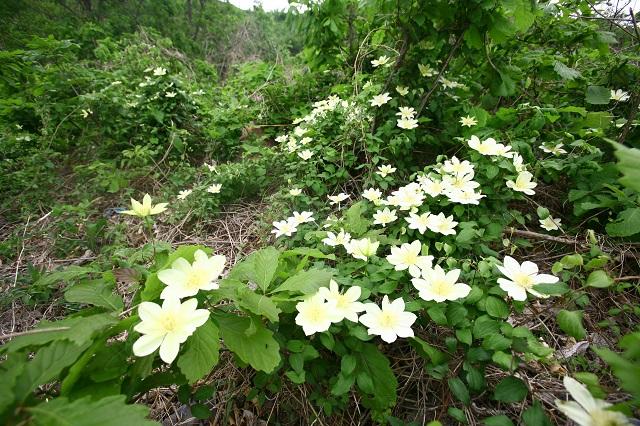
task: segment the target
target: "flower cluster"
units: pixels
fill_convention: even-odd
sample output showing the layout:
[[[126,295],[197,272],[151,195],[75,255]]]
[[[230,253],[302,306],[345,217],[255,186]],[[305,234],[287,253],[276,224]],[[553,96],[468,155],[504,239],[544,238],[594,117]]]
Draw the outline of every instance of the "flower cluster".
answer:
[[[294,211],[292,216],[284,220],[280,221],[276,221],[272,223],[274,228],[270,233],[274,233],[276,238],[284,235],[289,236],[293,235],[293,233],[297,232],[297,227],[305,223],[314,221],[313,214],[312,212],[306,211],[300,212]]]

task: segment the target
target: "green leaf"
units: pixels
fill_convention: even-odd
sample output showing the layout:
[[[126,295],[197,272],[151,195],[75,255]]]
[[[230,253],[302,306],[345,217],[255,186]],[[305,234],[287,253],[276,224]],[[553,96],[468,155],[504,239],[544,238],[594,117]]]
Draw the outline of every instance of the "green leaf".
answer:
[[[190,410],[194,417],[201,420],[205,420],[211,417],[212,413],[210,409],[205,405],[201,403],[198,403],[191,406]]]
[[[284,281],[280,286],[273,290],[273,293],[287,291],[296,293],[309,294],[315,293],[320,287],[329,287],[329,282],[333,274],[331,270],[313,268],[306,271],[302,271]]]
[[[494,416],[483,419],[483,424],[487,426],[513,426],[513,422],[505,415],[498,415]]]
[[[60,271],[53,272],[46,275],[41,278],[32,285],[35,287],[47,287],[57,283],[58,282],[63,281],[67,283],[92,273],[100,272],[92,267],[84,267],[72,265],[67,267]]]
[[[562,79],[571,81],[577,78],[581,77],[581,73],[573,68],[569,67],[561,62],[557,61],[554,61],[554,69],[562,78]]]
[[[506,302],[501,299],[497,298],[498,297],[488,296],[485,302],[485,307],[488,314],[494,317],[499,318],[507,318],[510,312],[509,307]]]
[[[619,237],[625,237],[637,234],[640,230],[640,208],[636,207],[627,209],[619,213],[615,221],[606,225],[606,231],[610,236]]]
[[[278,260],[281,253],[273,247],[267,247],[252,254],[254,266],[252,277],[254,282],[265,292],[268,288],[273,279],[278,265]]]
[[[341,372],[346,376],[350,375],[355,369],[357,364],[357,360],[355,356],[349,354],[345,354],[341,359]]]
[[[474,337],[480,339],[498,332],[500,328],[500,323],[486,315],[483,315],[475,320],[473,327],[473,331]]]
[[[358,378],[357,383],[359,388],[369,395],[363,398],[363,405],[368,408],[383,411],[396,405],[396,398],[397,380],[389,364],[388,358],[380,352],[375,345],[365,343],[359,352],[354,353],[358,361],[357,366]],[[371,388],[367,382],[370,381]],[[361,387],[368,388],[365,390]]]
[[[560,310],[557,315],[558,326],[566,333],[578,340],[583,340],[586,336],[586,332],[582,324],[583,311],[576,311]]]
[[[618,180],[627,187],[639,192],[640,192],[640,149],[627,147],[611,140],[606,140],[614,146],[615,150],[615,155],[618,159],[617,168],[624,176]]]
[[[26,409],[33,415],[32,420],[34,425],[39,426],[117,426],[149,426],[159,424],[146,418],[149,412],[149,408],[135,404],[126,404],[124,395],[113,395],[95,401],[89,396],[72,401],[62,396]]]
[[[446,362],[448,358],[446,354],[418,337],[414,337],[409,340],[410,345],[416,349],[416,351],[420,356],[436,365]]]
[[[275,303],[267,296],[262,294],[258,294],[246,287],[241,287],[237,289],[235,300],[241,308],[245,309],[257,315],[263,316],[274,322],[278,322],[278,315],[281,311],[277,307]]]
[[[122,299],[119,295],[113,293],[113,284],[107,282],[103,279],[99,279],[80,282],[70,287],[64,293],[65,300],[72,303],[83,303],[105,308],[114,311],[121,311],[124,305]]]
[[[224,345],[238,356],[242,361],[251,365],[254,369],[268,373],[272,372],[276,368],[280,362],[279,344],[273,337],[273,333],[265,327],[261,323],[253,321],[250,318],[221,313],[215,315],[214,320],[218,323],[222,336]],[[253,333],[249,335],[250,327],[254,327]]]
[[[73,364],[90,344],[89,342],[79,346],[67,340],[59,340],[39,350],[32,359],[26,365],[15,387],[15,396],[18,401],[23,401],[33,391],[40,385],[46,384],[58,378],[63,369]]]
[[[219,338],[219,331],[215,324],[209,319],[206,323],[196,329],[193,335],[188,338],[185,345],[182,353],[177,360],[177,364],[180,370],[191,384],[208,374],[218,362],[220,345]]]
[[[586,285],[590,287],[602,288],[606,288],[612,285],[614,281],[605,271],[601,270],[597,270],[590,273],[586,281]]]
[[[525,426],[554,426],[545,414],[544,410],[541,405],[538,401],[534,401],[533,405],[524,411],[522,415],[522,421]]]
[[[455,397],[459,400],[465,405],[469,405],[471,401],[469,392],[466,386],[459,377],[452,377],[448,381],[449,388]]]
[[[366,204],[361,201],[354,204],[348,209],[344,215],[345,221],[345,229],[351,232],[356,235],[360,235],[367,231],[369,225],[369,221],[365,219],[364,211],[366,210]]]
[[[610,99],[610,93],[611,95],[610,89],[600,86],[588,86],[586,94],[586,102],[590,104],[603,105],[609,104]]]
[[[521,380],[513,376],[509,376],[500,381],[496,386],[494,393],[494,399],[498,401],[510,403],[522,401],[528,393],[528,388]]]
[[[299,247],[283,252],[281,255],[282,258],[286,258],[298,255],[311,257],[320,259],[324,259],[335,260],[336,258],[334,254],[326,254],[319,250],[314,248],[303,247]]]

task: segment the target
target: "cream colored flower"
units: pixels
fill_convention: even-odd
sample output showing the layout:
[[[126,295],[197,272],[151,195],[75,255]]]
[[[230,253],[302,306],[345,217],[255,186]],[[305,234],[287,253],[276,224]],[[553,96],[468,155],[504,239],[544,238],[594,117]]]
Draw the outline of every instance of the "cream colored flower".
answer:
[[[447,300],[452,301],[466,297],[471,292],[471,287],[466,284],[457,282],[461,271],[460,269],[454,269],[445,273],[443,269],[437,264],[433,269],[427,269],[422,271],[422,278],[412,278],[412,282],[414,286],[419,292],[419,297],[426,301],[430,301],[443,302]]]
[[[630,95],[626,92],[620,89],[616,90],[611,90],[610,96],[611,100],[617,101],[620,102],[625,102],[629,100],[630,99]]]
[[[312,212],[308,211],[304,211],[300,213],[296,211],[294,211],[292,217],[287,220],[291,222],[297,226],[303,224],[303,223],[312,222],[314,221],[313,214]]]
[[[539,148],[543,151],[547,153],[550,153],[554,155],[566,154],[568,152],[564,149],[563,148],[563,144],[559,143],[554,146],[540,145]]]
[[[382,192],[380,190],[372,188],[370,188],[363,191],[362,196],[364,198],[374,203],[379,202],[382,196]]]
[[[184,343],[195,331],[199,327],[205,323],[209,317],[210,313],[207,309],[197,309],[197,300],[193,298],[181,303],[177,298],[164,299],[162,306],[151,302],[142,302],[138,308],[138,314],[141,320],[133,329],[143,335],[133,344],[133,352],[135,356],[142,357],[149,355],[159,348],[160,358],[166,363],[171,364],[177,356],[180,348],[180,344]]]
[[[211,184],[207,189],[207,191],[208,193],[217,194],[221,192],[222,184]]]
[[[204,164],[205,168],[206,166],[210,172],[214,172],[216,169],[216,165],[212,165],[205,162]]]
[[[350,242],[351,238],[350,234],[341,229],[339,233],[335,234],[332,232],[328,232],[326,238],[321,241],[326,245],[333,247],[337,246],[342,245],[346,247],[349,242]]]
[[[548,231],[550,231],[559,230],[560,228],[561,223],[561,219],[557,218],[554,218],[550,215],[544,219],[540,219],[539,221],[542,228]]]
[[[507,292],[514,300],[523,301],[527,300],[527,291],[536,297],[545,298],[550,296],[544,295],[533,289],[534,286],[540,284],[553,284],[559,281],[559,278],[548,274],[538,274],[538,267],[534,262],[526,261],[520,264],[513,258],[509,256],[505,256],[502,266],[497,266],[501,273],[509,279],[499,278],[497,281],[501,289]]]
[[[319,332],[323,332],[328,330],[332,323],[341,321],[343,318],[337,309],[335,301],[327,302],[322,295],[317,293],[303,302],[296,303],[296,309],[298,313],[295,318],[295,323],[303,328],[304,333],[308,336]]]
[[[90,114],[94,114],[93,113],[91,109],[82,109],[81,112],[81,114],[83,118],[87,118]]]
[[[172,98],[176,96],[178,94],[175,92],[167,91],[164,96],[167,98]]]
[[[470,204],[475,205],[479,205],[480,200],[486,196],[480,192],[476,192],[473,190],[453,190],[446,193],[448,200],[454,203],[466,205]]]
[[[460,122],[462,126],[471,127],[472,127],[478,124],[478,123],[477,119],[473,116],[469,115],[465,117],[461,117],[459,121]]]
[[[418,122],[416,119],[410,118],[401,118],[397,120],[397,127],[401,128],[402,129],[411,130],[418,127]]]
[[[332,278],[330,281],[329,288],[325,287],[319,288],[317,294],[333,306],[337,313],[336,318],[340,317],[340,320],[334,322],[338,322],[344,319],[354,322],[358,322],[358,313],[364,311],[364,304],[358,301],[361,295],[361,287],[357,286],[350,286],[345,293],[341,294],[337,283]]]
[[[428,227],[431,231],[436,233],[440,233],[444,235],[452,235],[456,234],[455,227],[459,222],[454,221],[452,215],[447,217],[442,213],[440,213],[436,215],[431,214],[428,218]]]
[[[415,213],[410,213],[409,217],[404,219],[409,223],[409,229],[414,229],[423,234],[426,230],[428,226],[430,213],[428,212],[419,215]]]
[[[377,174],[384,178],[385,177],[390,174],[394,173],[397,169],[396,168],[391,166],[392,165],[382,165],[377,168],[376,174]]]
[[[159,203],[153,207],[151,198],[149,194],[145,194],[142,201],[144,202],[140,203],[131,197],[131,210],[127,210],[120,212],[123,214],[132,215],[140,217],[144,217],[161,213],[166,211],[168,203]]]
[[[368,260],[368,258],[375,255],[377,250],[380,243],[377,241],[373,241],[367,238],[364,238],[359,240],[355,239],[350,240],[348,244],[345,244],[345,248],[347,252],[355,258],[366,261]]]
[[[506,186],[515,191],[522,192],[528,195],[534,195],[535,191],[532,190],[537,186],[537,183],[531,181],[533,176],[529,171],[524,171],[519,173],[515,181],[507,180]]]
[[[167,71],[165,68],[161,67],[158,67],[153,70],[153,75],[156,76],[162,76],[166,75]]]
[[[462,176],[469,174],[474,175],[474,166],[468,161],[461,161],[454,155],[450,160],[446,160],[442,168],[445,173]]]
[[[407,87],[403,86],[397,86],[396,88],[396,92],[402,96],[406,96],[409,92],[409,90]]]
[[[410,243],[405,243],[400,246],[395,246],[391,247],[391,254],[386,257],[387,261],[394,266],[397,271],[408,270],[411,276],[416,277],[421,277],[421,271],[432,269],[433,256],[422,256],[420,255],[422,247],[421,242],[417,240]]]
[[[388,224],[393,222],[397,219],[396,210],[390,210],[388,207],[383,210],[377,210],[373,216],[374,220],[373,224],[378,224],[384,227]]]
[[[425,178],[421,180],[420,184],[422,191],[432,197],[435,197],[442,194],[445,190],[445,186],[441,180],[433,180],[429,178]]]
[[[368,335],[379,335],[386,343],[393,343],[399,337],[414,337],[411,327],[417,318],[416,315],[410,312],[405,312],[405,306],[403,298],[396,299],[390,303],[388,296],[384,295],[381,307],[374,303],[367,303],[364,305],[366,313],[359,318],[359,321],[368,328]]]
[[[413,119],[416,113],[415,109],[412,107],[399,107],[399,112],[395,114],[399,116],[403,119]]]
[[[302,189],[297,188],[293,188],[289,190],[289,194],[292,196],[297,196],[301,195],[302,191]]]
[[[287,220],[277,221],[272,223],[274,228],[270,233],[274,233],[276,238],[278,238],[283,235],[290,236],[297,231],[297,224]]]
[[[304,146],[311,142],[313,139],[310,137],[304,137],[300,140],[300,144]]]
[[[607,410],[612,405],[605,401],[594,398],[585,386],[569,376],[565,376],[563,380],[563,384],[571,396],[576,401],[563,401],[556,399],[555,403],[559,410],[563,412],[566,416],[580,426],[632,426],[631,422],[623,413],[615,411]]]
[[[425,77],[431,77],[436,75],[438,71],[428,65],[418,64],[419,71],[422,76]]]
[[[338,195],[332,196],[328,196],[329,201],[330,199],[330,204],[333,205],[338,204],[345,200],[349,198],[349,195],[348,195],[344,193],[339,193]]]
[[[304,150],[300,152],[299,151],[298,155],[301,159],[305,160],[305,161],[311,158],[314,154],[312,151],[308,150]]]
[[[371,63],[374,68],[381,66],[390,65],[390,58],[384,55],[382,56],[381,56],[377,59],[372,60]]]
[[[510,147],[504,145],[496,142],[494,138],[489,138],[481,142],[477,136],[473,135],[467,142],[470,147],[478,152],[483,155],[490,156],[510,156],[513,154],[509,154]]]
[[[199,290],[211,290],[218,289],[219,285],[216,281],[224,270],[226,259],[225,255],[216,255],[209,258],[203,250],[197,250],[194,254],[194,261],[191,265],[185,258],[178,258],[171,264],[171,268],[159,271],[157,275],[159,280],[166,285],[161,294],[161,299],[175,298],[179,299],[187,297],[195,296]]]
[[[371,101],[371,106],[374,106],[379,107],[385,104],[390,100],[392,99],[389,95],[389,93],[385,92],[385,93],[378,95],[374,96]]]
[[[193,191],[190,189],[186,190],[183,190],[179,191],[179,193],[176,199],[183,200],[189,196]]]

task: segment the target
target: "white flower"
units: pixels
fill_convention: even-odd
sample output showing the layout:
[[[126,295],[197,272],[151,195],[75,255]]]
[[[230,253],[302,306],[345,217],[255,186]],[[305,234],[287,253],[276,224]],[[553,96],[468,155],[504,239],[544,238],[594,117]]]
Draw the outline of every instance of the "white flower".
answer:
[[[365,309],[366,313],[359,318],[359,321],[368,328],[368,335],[379,335],[385,342],[390,343],[394,342],[399,337],[414,337],[411,327],[417,318],[415,314],[409,312],[405,312],[405,304],[402,298],[395,299],[393,302],[389,302],[388,296],[385,295],[382,302],[381,309],[376,303],[365,303]]]
[[[194,254],[194,261],[191,265],[185,258],[178,258],[171,265],[171,269],[165,269],[158,272],[158,279],[166,285],[161,294],[161,299],[175,298],[179,299],[187,297],[195,296],[199,290],[211,290],[218,289],[219,285],[216,281],[219,277],[224,269],[226,258],[224,255],[216,255],[209,258],[203,250],[197,250]]]
[[[518,301],[525,301],[527,297],[526,293],[528,292],[537,297],[546,298],[549,297],[534,290],[533,286],[544,283],[553,284],[559,281],[559,278],[548,274],[538,274],[538,267],[534,262],[526,261],[520,264],[513,258],[509,256],[505,256],[502,266],[497,266],[501,273],[509,279],[499,278],[497,281],[501,289],[507,292],[509,296]]]
[[[543,151],[547,153],[550,153],[554,155],[566,154],[568,152],[567,151],[563,149],[563,144],[559,143],[552,147],[545,145],[540,145],[539,148]]]
[[[479,183],[473,180],[474,172],[463,175],[456,175],[452,176],[448,175],[443,176],[442,182],[445,188],[445,193],[447,196],[449,192],[462,191],[473,191],[481,185]]]
[[[454,269],[446,273],[438,264],[433,269],[427,269],[422,271],[422,278],[412,278],[412,283],[419,292],[419,297],[426,301],[430,301],[443,302],[447,300],[451,301],[466,297],[472,289],[466,284],[457,282],[461,272],[461,269]]]
[[[364,304],[358,301],[361,295],[361,287],[357,286],[352,286],[343,294],[340,293],[338,284],[332,279],[330,281],[329,288],[325,287],[319,288],[317,294],[332,305],[335,311],[339,314],[340,320],[334,322],[338,322],[345,318],[350,321],[354,322],[358,322],[358,313],[364,311]]]
[[[517,172],[521,172],[526,170],[526,166],[524,164],[524,160],[522,156],[516,153],[514,153],[513,160],[513,165],[515,169]]]
[[[371,101],[371,106],[375,106],[379,107],[385,104],[390,100],[392,99],[389,95],[389,93],[385,92],[385,93],[378,95],[374,96]]]
[[[433,180],[428,178],[424,178],[420,183],[421,188],[424,192],[432,197],[435,197],[442,194],[445,188],[441,180]]]
[[[164,299],[162,306],[151,302],[142,302],[138,308],[138,314],[141,320],[133,329],[143,335],[133,344],[133,352],[135,356],[142,357],[149,355],[159,348],[160,358],[169,365],[175,360],[180,348],[180,344],[184,343],[195,331],[199,327],[205,323],[209,317],[210,313],[207,309],[197,309],[197,300],[193,298],[181,303],[178,298]]]
[[[474,170],[474,166],[470,162],[465,160],[461,162],[455,155],[450,160],[446,160],[442,168],[445,173],[456,175],[461,175],[472,174],[473,176]]]
[[[328,196],[331,205],[339,204],[341,202],[349,198],[349,195],[348,195],[344,193],[339,193],[338,195],[332,196]]]
[[[461,117],[459,121],[460,122],[462,126],[471,127],[472,127],[478,124],[478,123],[477,119],[473,116],[469,115],[465,117]]]
[[[313,155],[314,154],[312,151],[308,150],[304,150],[300,152],[299,151],[298,155],[301,159],[306,160],[310,159]]]
[[[288,219],[290,221],[297,226],[298,225],[308,222],[314,222],[313,213],[309,211],[304,211],[300,213],[293,211],[293,216]]]
[[[390,58],[384,55],[382,56],[381,56],[377,59],[372,60],[371,63],[374,68],[377,67],[389,64],[389,62]]]
[[[407,87],[401,86],[397,86],[396,89],[397,93],[401,95],[401,96],[405,96],[409,93],[409,89]]]
[[[438,215],[431,214],[428,218],[428,223],[427,227],[433,232],[438,233],[445,235],[451,235],[456,234],[455,227],[458,223],[454,221],[452,215],[447,217],[443,213],[439,213]]]
[[[176,96],[178,94],[175,92],[166,92],[165,95],[165,97],[170,98],[172,98]]]
[[[83,118],[87,118],[90,114],[94,114],[93,113],[91,109],[82,109],[81,112],[81,114]]]
[[[378,224],[384,227],[389,223],[394,222],[397,218],[396,214],[396,210],[390,210],[388,207],[383,210],[377,210],[373,216],[374,220],[373,224]]]
[[[537,186],[537,183],[531,181],[533,176],[529,171],[524,171],[519,173],[517,177],[515,182],[511,180],[507,180],[506,185],[508,187],[515,191],[522,192],[528,195],[534,195],[535,191],[532,190]]]
[[[279,136],[275,138],[276,143],[277,142],[282,143],[286,142],[289,138],[289,136],[285,135],[279,135]]]
[[[216,170],[216,166],[214,165],[209,164],[205,162],[204,165],[205,166],[207,167],[210,172],[214,172]]]
[[[369,188],[362,192],[362,197],[370,201],[375,203],[381,200],[382,193],[380,190],[372,188]]]
[[[347,252],[355,258],[366,261],[368,260],[368,258],[375,255],[377,250],[380,243],[377,241],[373,241],[367,238],[364,238],[359,240],[355,239],[350,240],[349,243],[344,245]]]
[[[337,246],[342,245],[346,247],[349,242],[351,238],[350,234],[341,229],[337,235],[332,232],[328,232],[326,238],[321,241],[326,245],[333,247]]]
[[[336,308],[335,302],[327,302],[323,296],[318,293],[304,301],[300,302],[296,304],[296,309],[298,313],[295,318],[295,323],[303,328],[305,335],[311,335],[317,332],[323,332],[329,329],[332,323],[342,321],[341,315]]]
[[[539,220],[541,227],[548,231],[549,231],[560,230],[561,220],[562,219],[554,218],[550,215],[543,219]]]
[[[450,80],[446,78],[442,77],[441,79],[441,83],[444,88],[456,88],[461,86],[461,84],[453,80]]]
[[[297,126],[294,130],[294,135],[298,137],[303,137],[308,131],[307,129],[299,126]]]
[[[437,71],[429,66],[429,65],[418,64],[419,71],[422,76],[425,77],[431,77],[436,75]]]
[[[302,193],[302,189],[297,188],[293,188],[289,190],[289,194],[292,196],[298,196]]]
[[[214,194],[217,194],[221,192],[222,184],[212,184],[207,188],[207,192]]]
[[[399,116],[403,119],[413,119],[416,113],[415,109],[412,107],[399,107],[399,112],[395,114]]]
[[[565,376],[563,380],[564,386],[575,401],[563,401],[556,399],[555,403],[559,410],[580,426],[631,426],[632,424],[626,416],[622,412],[613,411],[606,409],[612,405],[607,402],[593,397],[585,386],[569,376]]]
[[[193,191],[190,189],[186,190],[183,190],[179,191],[179,193],[177,197],[179,200],[183,200],[190,195]]]
[[[153,70],[153,75],[156,76],[161,76],[166,75],[167,71],[165,68],[161,67],[158,67]]]
[[[421,242],[417,240],[410,243],[403,243],[400,247],[396,246],[391,247],[391,254],[386,257],[387,261],[394,266],[397,271],[408,270],[411,276],[415,277],[419,277],[422,271],[431,269],[433,260],[433,256],[421,256],[420,254],[422,247]]]
[[[145,194],[143,198],[143,202],[141,203],[131,197],[131,210],[127,210],[121,211],[121,214],[134,215],[132,216],[144,217],[159,214],[166,211],[168,203],[158,203],[156,206],[152,205],[152,201],[149,194]]]
[[[278,238],[283,235],[290,236],[297,231],[297,225],[293,222],[286,220],[282,220],[284,221],[279,221],[273,222],[274,229],[270,233],[274,233],[276,238]]]
[[[299,147],[299,146],[297,142],[294,138],[290,138],[287,143],[287,149],[289,153],[296,151]]]
[[[394,173],[397,169],[396,168],[391,166],[392,165],[382,165],[377,168],[376,174],[377,174],[384,178],[385,177],[389,174],[390,174]]]
[[[404,129],[410,130],[418,127],[418,122],[416,119],[410,118],[401,118],[397,120],[397,127]]]
[[[447,197],[451,202],[465,205],[469,204],[478,205],[480,200],[486,196],[480,193],[482,192],[476,192],[472,190],[456,190],[447,192]]]
[[[625,102],[630,99],[630,95],[626,92],[620,89],[616,90],[611,90],[610,97],[612,100],[620,102]]]
[[[404,219],[409,223],[409,229],[413,229],[418,230],[422,235],[426,231],[429,222],[428,219],[431,213],[427,212],[420,215],[414,213],[410,213],[409,217]]]
[[[402,210],[409,210],[415,207],[420,207],[422,204],[425,197],[419,184],[415,183],[411,183],[403,187],[402,187],[397,190],[392,192],[392,196],[387,200],[390,205],[398,206]]]
[[[494,138],[489,138],[481,142],[477,136],[473,135],[467,142],[471,148],[483,155],[490,156],[509,156],[508,151],[512,148],[496,142]]]
[[[309,137],[304,137],[300,140],[300,144],[304,146],[305,145],[311,142],[313,139]]]

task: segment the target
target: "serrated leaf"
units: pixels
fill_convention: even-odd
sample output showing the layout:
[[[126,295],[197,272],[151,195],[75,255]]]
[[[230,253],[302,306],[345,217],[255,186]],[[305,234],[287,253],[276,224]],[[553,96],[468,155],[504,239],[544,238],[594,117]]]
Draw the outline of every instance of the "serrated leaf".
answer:
[[[613,279],[603,270],[597,270],[590,273],[586,281],[586,285],[590,287],[602,288],[606,288],[610,286],[614,283]]]
[[[113,395],[94,401],[89,396],[72,401],[62,396],[26,409],[33,415],[32,420],[34,425],[49,426],[120,426],[124,425],[131,426],[149,426],[159,424],[146,418],[149,412],[149,408],[135,404],[126,404],[124,395]]]
[[[357,384],[364,392],[370,394],[363,398],[363,405],[368,408],[383,411],[396,405],[396,396],[397,380],[389,364],[388,358],[380,352],[375,345],[369,344],[363,344],[359,352],[354,353],[358,361],[357,366],[358,377]],[[365,384],[361,376],[371,382],[370,385]]]
[[[331,270],[313,268],[306,271],[302,271],[290,277],[274,290],[272,290],[273,293],[287,291],[295,293],[310,294],[314,293],[321,287],[329,287],[329,282],[333,274]]]
[[[619,213],[615,221],[606,225],[606,231],[610,236],[619,237],[625,237],[637,234],[640,230],[640,208],[636,208],[627,209]]]
[[[97,280],[83,281],[70,287],[65,291],[64,296],[67,302],[88,304],[108,309],[114,311],[121,311],[124,305],[121,297],[113,293],[113,285],[102,279]]]
[[[614,141],[608,140],[615,148],[615,155],[618,159],[617,168],[624,176],[618,180],[627,187],[639,192],[640,192],[640,149],[627,147]]]
[[[193,333],[187,340],[182,353],[177,360],[177,364],[180,369],[191,385],[202,378],[212,370],[218,362],[220,345],[219,338],[219,331],[215,324],[209,319]]]
[[[610,89],[600,86],[588,86],[585,99],[587,103],[591,104],[600,105],[605,105],[609,103],[611,94]]]
[[[573,68],[569,67],[563,63],[558,61],[554,61],[554,70],[565,80],[571,81],[577,78],[581,77],[581,73]]]
[[[500,381],[496,386],[494,393],[494,399],[498,401],[510,403],[522,401],[528,393],[528,388],[521,380],[513,376],[509,376]]]
[[[448,380],[448,384],[449,388],[455,397],[465,405],[469,405],[471,401],[469,392],[466,386],[459,377],[453,377]]]
[[[522,415],[522,421],[525,426],[552,426],[551,422],[545,414],[544,410],[538,401],[534,401],[533,405],[524,411]]]
[[[278,315],[281,311],[277,307],[275,303],[267,296],[262,294],[258,294],[246,287],[241,287],[237,289],[235,300],[241,308],[249,311],[254,314],[266,317],[273,322],[278,322]]]
[[[222,335],[224,345],[238,356],[243,361],[251,365],[254,369],[268,373],[272,372],[276,368],[280,361],[279,344],[273,337],[273,333],[260,323],[252,321],[250,318],[220,313],[214,316],[214,320],[218,323],[220,331]],[[250,327],[254,327],[253,334],[247,335]]]
[[[496,297],[490,296],[485,300],[485,308],[488,314],[493,317],[500,318],[507,318],[510,312],[509,307],[506,302]]]
[[[582,324],[583,311],[576,311],[560,310],[558,313],[556,318],[558,323],[558,326],[566,333],[578,340],[582,340],[586,336],[586,332]]]
[[[60,281],[69,282],[93,273],[99,272],[95,268],[72,265],[67,267],[60,271],[55,271],[44,276],[33,284],[36,287],[42,286],[47,287]]]

